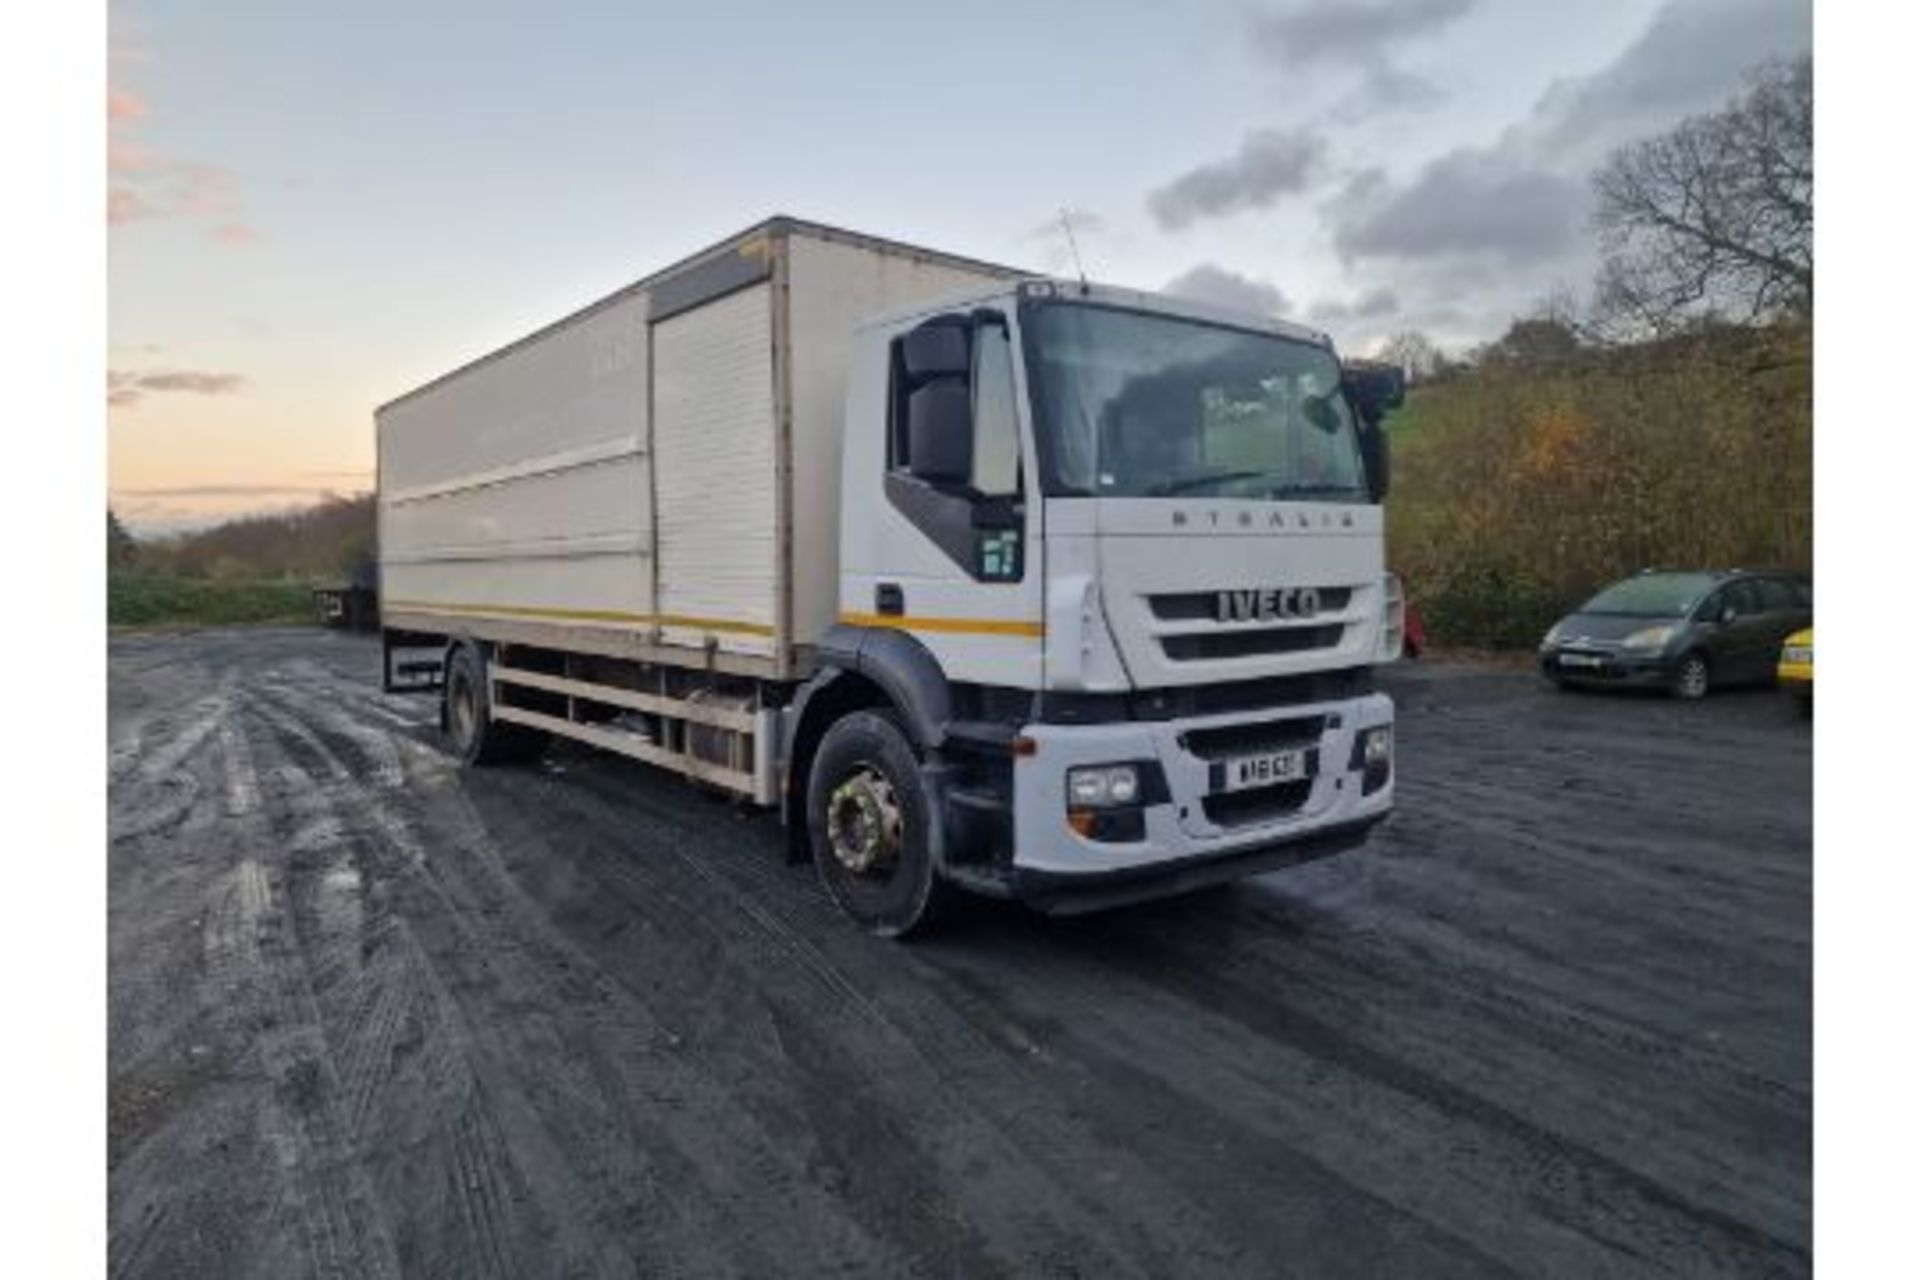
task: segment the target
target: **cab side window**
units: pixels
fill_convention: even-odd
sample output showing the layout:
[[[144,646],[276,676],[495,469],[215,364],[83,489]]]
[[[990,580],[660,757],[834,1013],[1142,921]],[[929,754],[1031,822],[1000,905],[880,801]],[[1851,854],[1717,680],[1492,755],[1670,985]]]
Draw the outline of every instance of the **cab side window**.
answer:
[[[986,497],[1011,497],[1020,491],[1020,447],[1010,338],[1004,325],[984,324],[974,332],[972,377],[974,416],[973,458],[971,488]]]
[[[979,582],[1017,582],[1024,578],[1022,471],[1014,357],[1007,323],[995,312],[979,311],[930,319],[892,341],[888,456],[883,488],[891,505],[956,565]]]

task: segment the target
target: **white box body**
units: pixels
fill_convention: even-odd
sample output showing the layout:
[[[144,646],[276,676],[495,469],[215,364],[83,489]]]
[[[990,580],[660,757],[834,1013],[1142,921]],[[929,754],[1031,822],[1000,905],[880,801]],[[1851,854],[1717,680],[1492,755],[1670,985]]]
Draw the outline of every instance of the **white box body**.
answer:
[[[1016,275],[1007,269],[778,217],[694,256],[377,409],[381,613],[388,628],[509,641],[782,678],[805,675],[811,648],[838,613],[839,459],[851,334],[869,316]]]

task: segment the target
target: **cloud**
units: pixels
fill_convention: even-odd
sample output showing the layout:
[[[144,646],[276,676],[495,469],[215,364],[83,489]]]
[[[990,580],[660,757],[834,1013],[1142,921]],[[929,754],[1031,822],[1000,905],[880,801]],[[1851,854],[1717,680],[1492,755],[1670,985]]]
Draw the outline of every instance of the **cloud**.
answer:
[[[1353,0],[1313,0],[1280,11],[1256,15],[1252,22],[1255,47],[1282,66],[1303,67],[1319,63],[1347,64],[1368,67],[1378,65],[1391,47],[1433,33],[1457,21],[1473,8],[1477,0],[1381,0],[1375,3],[1360,3]]]
[[[108,225],[114,228],[147,219],[180,218],[216,223],[210,232],[215,241],[228,247],[248,247],[261,241],[260,231],[245,222],[237,175],[222,166],[165,154],[144,146],[127,135],[131,127],[150,113],[146,101],[129,90],[110,86],[108,93]]]
[[[1671,127],[1683,117],[1718,106],[1739,89],[1742,76],[1765,58],[1798,52],[1811,38],[1806,0],[1667,0],[1632,44],[1595,74],[1555,82],[1526,115],[1488,143],[1458,148],[1431,161],[1409,179],[1396,182],[1377,169],[1357,174],[1323,210],[1332,225],[1336,248],[1348,260],[1376,258],[1438,265],[1456,272],[1475,264],[1511,268],[1588,267],[1592,249],[1583,232],[1591,208],[1590,173],[1613,147]]]
[[[108,221],[110,225],[119,225],[152,215],[153,211],[147,202],[137,191],[125,186],[113,186],[108,191]]]
[[[1377,198],[1353,186],[1337,204],[1345,207],[1335,231],[1335,246],[1344,258],[1428,259],[1453,255],[1485,255],[1509,262],[1535,262],[1562,253],[1577,241],[1587,205],[1585,184],[1528,164],[1496,148],[1452,151],[1424,168],[1410,184],[1381,191]]]
[[[116,121],[138,119],[148,114],[148,109],[143,99],[129,91],[109,88],[107,100],[107,110],[109,122]]]
[[[1150,194],[1147,206],[1162,229],[1178,230],[1199,219],[1272,206],[1281,196],[1305,190],[1321,169],[1326,149],[1325,139],[1307,130],[1285,131],[1266,128],[1249,133],[1233,157],[1196,167]]]
[[[1290,311],[1290,302],[1277,287],[1211,263],[1201,263],[1162,286],[1165,293],[1267,316],[1284,316]]]
[[[1357,321],[1379,320],[1396,314],[1400,311],[1400,300],[1393,290],[1383,286],[1367,290],[1350,302],[1328,299],[1316,301],[1310,311],[1310,317],[1318,324],[1334,325]]]
[[[188,370],[159,370],[145,371],[109,370],[107,377],[107,401],[111,406],[132,407],[150,394],[180,393],[215,396],[236,394],[246,386],[246,379],[239,374]]]
[[[1740,87],[1742,75],[1766,59],[1805,53],[1811,46],[1811,12],[1806,0],[1670,0],[1655,13],[1644,32],[1608,66],[1589,76],[1561,80],[1549,88],[1535,108],[1536,146],[1545,153],[1575,151],[1585,161],[1628,140],[1662,131],[1682,117],[1721,106]]]
[[[1432,108],[1447,97],[1438,85],[1397,65],[1391,54],[1398,48],[1438,33],[1470,12],[1479,0],[1381,0],[1375,3],[1357,3],[1352,0],[1310,0],[1281,10],[1256,14],[1251,20],[1251,38],[1256,51],[1294,80],[1317,69],[1359,72],[1355,88],[1333,105],[1332,119],[1348,125],[1387,112]]]

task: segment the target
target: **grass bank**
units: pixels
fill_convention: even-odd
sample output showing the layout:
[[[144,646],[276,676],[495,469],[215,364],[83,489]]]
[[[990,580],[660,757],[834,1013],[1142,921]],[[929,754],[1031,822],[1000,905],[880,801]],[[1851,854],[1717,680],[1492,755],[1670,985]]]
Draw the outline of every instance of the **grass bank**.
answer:
[[[108,620],[110,626],[221,625],[311,622],[315,618],[310,584],[300,580],[217,580],[155,573],[111,572],[108,581]]]

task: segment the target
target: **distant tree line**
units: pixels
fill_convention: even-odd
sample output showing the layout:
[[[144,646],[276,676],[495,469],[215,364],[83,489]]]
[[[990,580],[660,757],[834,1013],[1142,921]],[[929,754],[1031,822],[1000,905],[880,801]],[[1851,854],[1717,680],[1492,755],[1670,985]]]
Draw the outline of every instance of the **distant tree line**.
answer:
[[[148,539],[132,539],[116,516],[109,510],[108,546],[111,569],[217,580],[316,579],[350,576],[373,555],[375,532],[375,500],[371,494],[349,497],[329,497],[314,506],[292,511],[246,515],[198,532]]]

